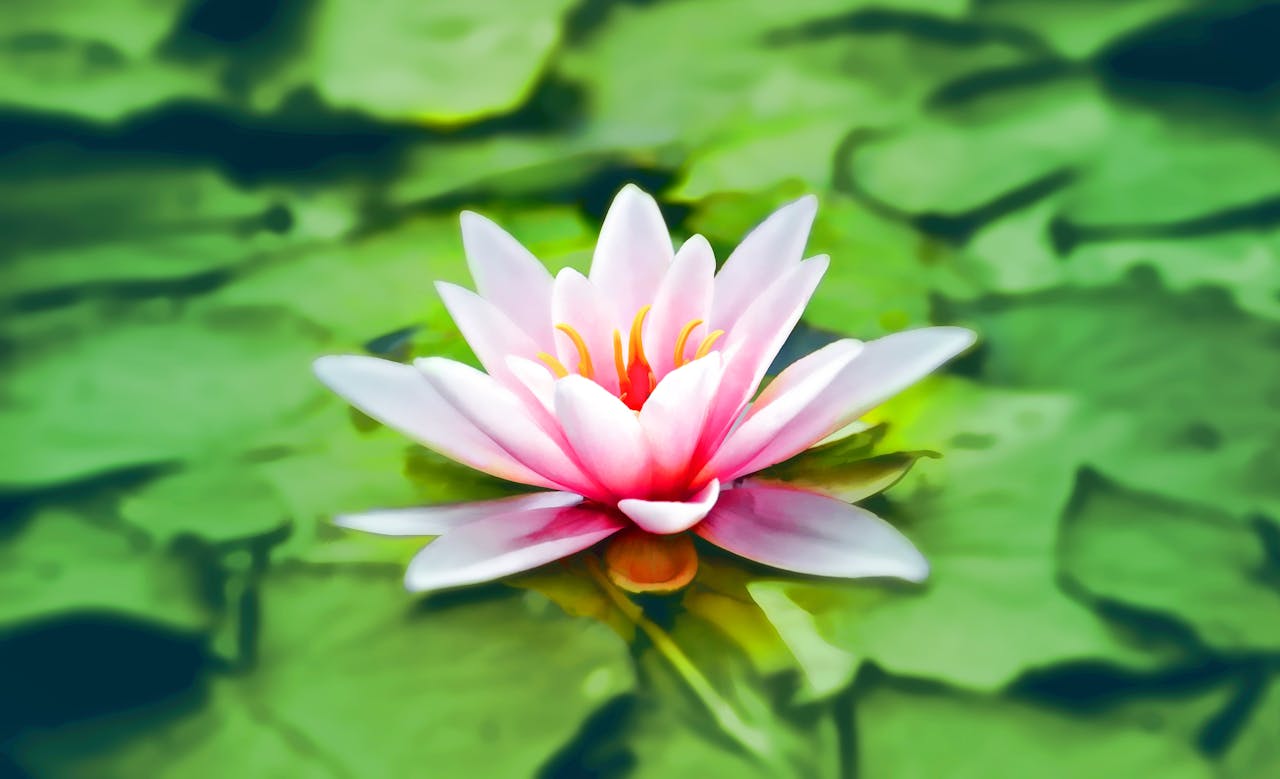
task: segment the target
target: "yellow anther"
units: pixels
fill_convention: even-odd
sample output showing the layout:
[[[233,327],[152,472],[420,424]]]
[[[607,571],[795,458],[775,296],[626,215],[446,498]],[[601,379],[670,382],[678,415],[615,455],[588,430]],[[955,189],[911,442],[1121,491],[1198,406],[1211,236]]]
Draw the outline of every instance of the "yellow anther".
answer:
[[[554,356],[545,352],[539,352],[537,358],[544,362],[557,378],[565,378],[569,373],[565,366]]]
[[[623,353],[621,337],[619,330],[613,330],[613,340],[614,362],[616,371],[619,378],[620,394],[625,394],[630,386],[630,381],[628,376]]]
[[[719,338],[725,334],[725,330],[715,330],[703,339],[695,354],[694,359],[700,359],[710,352],[711,348]]]
[[[628,366],[637,364],[647,366],[648,362],[644,354],[642,340],[643,323],[651,307],[650,305],[645,305],[637,312],[632,324],[629,340],[629,355]]]
[[[584,378],[594,379],[594,370],[586,343],[580,334],[568,324],[562,323],[556,325],[556,329],[566,334],[572,341],[578,352],[579,358],[578,371]]]
[[[683,326],[677,337],[674,354],[674,366],[678,368],[685,363],[684,354],[687,342],[693,330],[703,323],[703,319],[694,319]]]

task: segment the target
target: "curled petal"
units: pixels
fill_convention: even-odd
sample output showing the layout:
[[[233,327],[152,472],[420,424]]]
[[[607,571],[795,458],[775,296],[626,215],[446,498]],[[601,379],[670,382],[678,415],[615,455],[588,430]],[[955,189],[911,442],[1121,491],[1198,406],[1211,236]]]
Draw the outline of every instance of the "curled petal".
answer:
[[[412,591],[430,591],[489,581],[537,567],[585,549],[623,529],[622,522],[608,513],[584,504],[566,507],[537,508],[515,513],[500,511],[475,519],[452,530],[431,543],[413,558],[406,573],[406,587]]]
[[[679,533],[692,527],[705,518],[715,505],[720,493],[720,482],[714,479],[687,501],[656,501],[633,499],[626,499],[618,502],[618,509],[631,519],[642,529],[650,533],[661,535]]]
[[[340,527],[388,536],[432,536],[444,534],[472,521],[490,516],[515,514],[534,509],[571,506],[581,502],[582,496],[565,492],[540,492],[495,500],[379,510],[339,516],[333,521]]]
[[[637,187],[629,184],[621,189],[606,214],[592,261],[589,277],[598,290],[611,301],[619,318],[613,326],[624,327],[641,307],[652,302],[673,255],[671,238],[656,201]]]
[[[422,444],[456,461],[503,479],[543,487],[557,487],[552,481],[519,462],[443,397],[418,370],[411,366],[367,356],[324,356],[315,361],[314,370],[318,378],[332,390],[369,416],[407,435]]]
[[[769,566],[800,573],[839,578],[891,577],[920,582],[928,576],[928,564],[912,544],[893,527],[870,512],[828,496],[771,484],[749,483],[739,488],[725,491],[710,514],[693,531],[710,542],[740,556]]]
[[[463,242],[469,268],[480,294],[502,311],[544,351],[552,346],[551,300],[552,278],[545,266],[517,240],[487,218],[465,210],[460,217]]]

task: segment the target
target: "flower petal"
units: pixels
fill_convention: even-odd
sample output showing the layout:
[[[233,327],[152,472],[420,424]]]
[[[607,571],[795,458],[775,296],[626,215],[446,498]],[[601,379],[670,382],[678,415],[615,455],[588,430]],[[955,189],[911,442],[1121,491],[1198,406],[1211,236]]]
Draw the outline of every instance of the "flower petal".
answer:
[[[493,515],[505,515],[541,508],[550,508],[576,505],[582,501],[582,496],[566,492],[540,492],[494,500],[380,510],[338,516],[333,520],[336,525],[349,529],[389,536],[434,536],[449,532],[471,521]]]
[[[451,316],[474,353],[489,374],[502,381],[508,381],[510,376],[506,363],[507,356],[514,355],[529,358],[535,357],[540,350],[536,342],[490,301],[471,291],[451,283],[437,282],[435,287]]]
[[[817,197],[808,195],[781,207],[750,232],[726,260],[715,280],[715,293],[711,318],[712,327],[729,330],[746,311],[759,294],[760,280],[777,277],[781,271],[787,270],[801,259],[817,209]]]
[[[807,260],[790,270],[761,293],[725,337],[722,352],[726,363],[715,405],[708,419],[701,445],[704,451],[714,450],[754,394],[767,369],[794,327],[827,268],[829,260],[824,254]]]
[[[735,464],[725,460],[721,469],[714,472],[722,478],[730,479],[762,469],[799,453],[919,380],[973,344],[976,336],[971,330],[958,327],[933,327],[900,332],[870,342],[823,387],[814,384],[798,385],[754,406],[750,415],[732,435]],[[753,455],[749,451],[755,444],[761,444]],[[777,406],[777,414],[770,410],[769,406]]]
[[[329,388],[368,415],[436,451],[468,466],[503,479],[543,487],[556,487],[554,483],[522,464],[466,418],[435,389],[418,370],[411,366],[367,356],[323,356],[314,362],[315,375]]]
[[[831,577],[852,578],[885,576],[920,582],[928,575],[928,564],[912,544],[893,527],[870,512],[828,496],[776,485],[749,483],[743,487],[725,491],[710,514],[693,530],[704,539],[744,558],[789,571]]]
[[[430,591],[489,581],[537,567],[585,549],[623,529],[624,523],[607,513],[584,505],[554,508],[537,508],[515,513],[501,511],[475,519],[436,539],[414,557],[406,573],[406,587],[412,591]]]
[[[641,529],[654,534],[670,534],[682,532],[702,521],[712,509],[720,494],[720,481],[713,480],[687,501],[655,501],[635,499],[626,499],[618,502],[618,509],[635,522]]]
[[[618,193],[605,216],[591,266],[589,277],[596,286],[613,304],[620,318],[615,326],[624,328],[641,307],[652,302],[673,255],[671,238],[656,201],[636,186],[628,184]]]
[[[704,237],[696,235],[688,239],[676,254],[659,287],[646,323],[643,341],[647,359],[659,381],[674,368],[675,346],[682,328],[691,321],[700,320],[705,322],[691,332],[684,349],[684,359],[692,357],[702,338],[710,331],[705,323],[710,314],[715,266],[714,251]]]
[[[688,471],[717,390],[722,369],[721,355],[713,353],[675,369],[659,382],[640,410],[638,420],[648,443],[649,451],[660,479],[692,476]]]
[[[601,496],[601,488],[590,480],[567,451],[567,443],[557,439],[558,431],[541,426],[515,394],[486,374],[471,367],[445,358],[432,357],[416,360],[415,365],[438,392],[467,419],[520,463],[566,490],[593,497]]]
[[[646,440],[636,415],[616,397],[594,382],[579,376],[572,375],[557,381],[555,401],[556,412],[569,443],[585,469],[592,473],[597,481],[616,497],[630,497],[649,494],[651,464]]]
[[[555,378],[545,365],[519,357],[511,356],[506,359],[507,366],[513,375],[524,387],[532,398],[537,401],[540,407],[550,415],[554,416],[554,406]]]
[[[617,316],[609,299],[604,295],[582,274],[571,268],[565,268],[557,275],[554,283],[552,305],[554,323],[569,325],[584,341],[592,367],[592,378],[613,393],[618,393],[619,381],[614,364],[613,331],[619,327],[616,323]],[[555,335],[558,357],[570,373],[583,373],[578,347],[567,333],[557,331]],[[625,332],[619,335],[625,341]]]
[[[762,451],[790,425],[808,421],[799,418],[806,414],[814,399],[834,381],[847,366],[855,360],[863,348],[862,342],[851,339],[843,339],[821,348],[798,360],[779,374],[759,396],[741,422],[725,439],[704,469],[707,475],[724,475],[728,481],[743,473],[741,467]]]
[[[460,218],[463,242],[469,268],[479,293],[502,311],[544,351],[552,346],[551,302],[552,276],[543,264],[518,241],[489,219],[473,212],[463,211]]]

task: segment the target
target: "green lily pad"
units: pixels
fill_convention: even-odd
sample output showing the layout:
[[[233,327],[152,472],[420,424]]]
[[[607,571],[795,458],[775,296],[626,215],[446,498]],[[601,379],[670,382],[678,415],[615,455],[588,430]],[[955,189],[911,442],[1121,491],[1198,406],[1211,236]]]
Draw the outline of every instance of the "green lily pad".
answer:
[[[516,7],[494,0],[459,5],[382,1],[374,5],[351,0],[322,0],[311,12],[308,45],[274,77],[257,86],[253,101],[260,106],[278,103],[293,89],[312,85],[333,107],[358,109],[384,120],[434,123],[454,125],[512,111],[529,96],[546,61],[560,39],[563,18],[573,4],[568,0],[532,0]]]
[[[1026,671],[1064,662],[1096,661],[1136,668],[1155,668],[1168,660],[1160,653],[1136,648],[1057,586],[1054,558],[1059,517],[1071,493],[1076,469],[1092,433],[1069,397],[1043,393],[1018,393],[949,380],[928,382],[890,402],[876,415],[891,424],[885,446],[924,445],[943,453],[942,459],[922,461],[903,482],[886,493],[890,505],[884,512],[921,550],[933,568],[928,582],[920,589],[852,582],[768,582],[752,588],[773,588],[813,614],[820,634],[833,645],[900,675],[937,679],[973,689],[999,689]]]
[[[992,699],[907,692],[882,687],[859,699],[857,706],[859,765],[862,775],[911,779],[944,776],[960,779],[996,776],[1029,776],[1069,779],[1087,776],[1159,776],[1183,779],[1208,779],[1216,775],[1212,767],[1187,743],[1176,737],[1138,724],[1069,716],[1023,704]]]
[[[1280,596],[1260,534],[1231,515],[1091,483],[1077,499],[1072,515],[1065,521],[1059,554],[1064,573],[1091,596],[1170,615],[1189,625],[1206,644],[1223,651],[1275,651],[1280,645]]]
[[[1223,775],[1229,779],[1247,779],[1268,774],[1280,763],[1280,745],[1275,736],[1280,724],[1280,683],[1273,675],[1265,692],[1253,711],[1250,719],[1229,749],[1223,759]]]
[[[0,629],[27,621],[87,612],[106,612],[154,622],[176,630],[191,632],[207,629],[213,618],[201,600],[198,581],[186,564],[159,545],[106,518],[92,516],[72,508],[54,505],[35,513],[17,533],[0,541]]]
[[[1128,0],[1118,3],[1107,0],[1075,0],[1066,3],[1049,0],[978,0],[973,10],[973,16],[980,23],[1023,30],[1042,40],[1058,55],[1075,60],[1086,59],[1108,44],[1134,31],[1194,6],[1190,0]]]
[[[288,525],[288,514],[280,495],[247,465],[228,463],[201,463],[197,461],[182,470],[149,483],[126,496],[119,508],[122,519],[146,533],[158,542],[165,543],[182,536],[190,535],[215,543],[254,537],[282,529]]]

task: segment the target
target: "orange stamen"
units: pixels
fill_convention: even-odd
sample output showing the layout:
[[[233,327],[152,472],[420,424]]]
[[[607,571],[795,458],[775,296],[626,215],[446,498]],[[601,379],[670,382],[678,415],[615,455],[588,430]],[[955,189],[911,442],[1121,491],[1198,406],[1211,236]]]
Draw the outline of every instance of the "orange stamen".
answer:
[[[650,305],[645,305],[637,312],[632,324],[629,340],[629,353],[628,370],[631,366],[638,365],[647,367],[649,365],[643,351],[642,336],[643,323],[651,307]]]
[[[684,352],[689,338],[693,330],[703,323],[704,320],[699,319],[695,319],[684,325],[678,335],[675,346],[674,366],[678,368],[684,364]]]
[[[578,371],[584,378],[594,379],[594,370],[586,343],[580,334],[568,324],[561,323],[554,326],[570,338],[578,352],[579,358]]]
[[[716,330],[707,336],[700,344],[695,354],[694,359],[699,359],[705,356],[709,353],[712,347],[719,338],[725,334],[725,330]]]
[[[628,377],[622,347],[621,336],[618,330],[613,330],[613,339],[614,361],[616,371],[619,378],[620,394],[625,394],[628,390],[630,386],[630,381]]]
[[[566,367],[554,356],[545,352],[540,352],[537,356],[553,373],[558,378],[565,378],[569,373]]]

